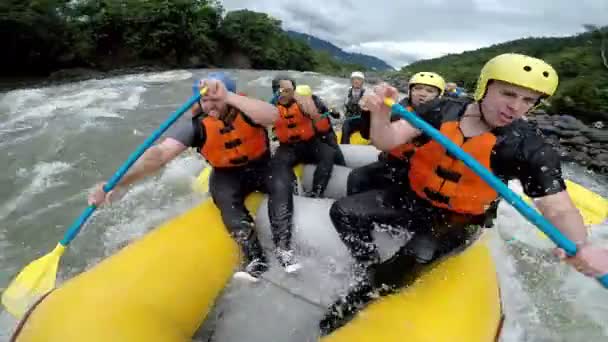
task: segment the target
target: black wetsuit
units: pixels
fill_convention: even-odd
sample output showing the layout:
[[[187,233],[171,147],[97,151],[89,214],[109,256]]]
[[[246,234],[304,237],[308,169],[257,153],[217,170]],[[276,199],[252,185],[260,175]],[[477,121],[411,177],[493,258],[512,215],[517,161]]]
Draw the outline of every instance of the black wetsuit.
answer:
[[[209,182],[209,186],[211,197],[221,213],[223,222],[230,234],[239,244],[248,263],[255,259],[266,262],[263,250],[256,235],[254,221],[244,204],[245,197],[255,191],[268,192],[270,152],[256,160],[251,162],[244,166],[231,168],[213,168]],[[183,120],[167,133],[168,137],[176,140],[187,146],[197,148],[203,146],[206,138],[205,131],[197,117],[190,120]],[[257,126],[246,114],[242,116],[250,125]]]
[[[293,193],[295,188],[296,180],[293,167],[300,163],[317,164],[313,177],[312,197],[321,197],[327,186],[336,160],[337,150],[329,145],[322,142],[320,137],[315,136],[309,140],[292,143],[281,143],[277,149],[271,161],[271,174],[269,204],[269,214],[275,245],[283,250],[291,250],[291,242],[293,207]]]
[[[491,225],[497,202],[484,215],[474,216],[459,214],[436,207],[418,196],[406,187],[393,186],[361,193],[340,199],[333,204],[330,210],[330,216],[341,238],[364,270],[360,286],[354,287],[350,295],[333,305],[320,324],[324,334],[343,324],[344,320],[338,317],[337,312],[355,311],[373,298],[369,291],[386,285],[397,286],[411,271],[431,262],[462,245],[474,226]],[[509,126],[492,130],[497,137],[490,160],[490,167],[494,174],[504,182],[513,179],[519,179],[526,194],[533,198],[558,193],[566,188],[562,177],[559,155],[544,139],[540,132],[524,120],[518,120]],[[371,234],[375,224],[388,225],[394,228],[415,232],[414,237],[389,261],[378,264],[378,253]],[[466,105],[465,101],[445,100],[438,105],[446,110],[417,113],[438,130],[445,115],[463,115]],[[430,137],[422,135],[429,142]]]

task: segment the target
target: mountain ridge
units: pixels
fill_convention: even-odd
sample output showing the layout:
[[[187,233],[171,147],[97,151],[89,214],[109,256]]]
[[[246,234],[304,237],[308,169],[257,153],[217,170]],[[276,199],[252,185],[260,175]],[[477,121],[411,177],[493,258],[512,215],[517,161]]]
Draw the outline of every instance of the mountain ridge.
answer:
[[[381,59],[373,56],[359,53],[351,53],[347,52],[330,42],[311,35],[290,30],[286,30],[286,34],[292,38],[303,40],[314,50],[320,50],[328,53],[335,58],[342,62],[357,64],[363,65],[371,70],[378,71],[392,71],[397,69]]]

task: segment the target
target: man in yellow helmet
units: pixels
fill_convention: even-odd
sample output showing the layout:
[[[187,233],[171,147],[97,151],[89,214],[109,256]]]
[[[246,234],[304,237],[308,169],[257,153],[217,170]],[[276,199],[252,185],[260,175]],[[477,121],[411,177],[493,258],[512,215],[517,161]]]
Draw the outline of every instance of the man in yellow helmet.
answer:
[[[328,332],[343,322],[336,323],[337,317],[350,312],[373,299],[372,289],[395,285],[404,279],[404,273],[430,263],[475,239],[481,225],[486,225],[488,216],[499,198],[495,190],[462,162],[451,155],[439,144],[404,120],[391,122],[389,118],[390,110],[383,102],[386,97],[397,99],[398,90],[383,83],[364,96],[361,103],[372,112],[371,135],[374,145],[385,151],[416,139],[421,140],[410,158],[410,166],[406,180],[410,187],[394,187],[364,192],[335,201],[330,211],[331,218],[340,236],[358,262],[363,281],[345,298],[335,303],[321,323],[322,332]],[[519,179],[527,195],[535,200],[535,204],[545,218],[578,246],[576,257],[565,257],[564,251],[556,250],[559,256],[585,275],[596,277],[608,273],[608,249],[594,246],[587,240],[587,232],[581,215],[570,199],[562,175],[559,156],[536,129],[521,118],[542,100],[554,94],[558,85],[558,76],[554,68],[540,59],[518,54],[502,54],[489,60],[481,71],[473,100],[444,99],[428,110],[417,112],[421,117],[505,182],[511,179]],[[377,249],[371,234],[374,225],[386,225],[414,232],[413,236],[393,258],[381,263]]]
[[[377,162],[354,169],[349,175],[347,183],[347,193],[350,195],[374,189],[382,188],[391,186],[395,184],[407,184],[407,173],[409,162],[409,158],[413,153],[416,145],[416,141],[399,145],[389,151],[381,153]],[[432,72],[420,72],[413,75],[409,81],[409,96],[404,99],[399,103],[405,107],[410,107],[415,110],[420,106],[430,102],[443,95],[445,87],[445,80],[439,74]],[[368,111],[365,111],[362,116],[364,122],[362,131],[366,131],[369,136],[370,120],[370,115]],[[393,114],[390,121],[401,120],[400,115]]]

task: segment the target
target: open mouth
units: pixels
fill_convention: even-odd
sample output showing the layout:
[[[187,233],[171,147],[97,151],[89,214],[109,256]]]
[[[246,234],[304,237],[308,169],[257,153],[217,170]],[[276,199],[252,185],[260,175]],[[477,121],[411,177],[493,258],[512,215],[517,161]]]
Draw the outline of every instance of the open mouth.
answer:
[[[505,122],[509,122],[513,120],[514,117],[505,113],[501,112],[500,112],[499,116],[501,120],[501,121]]]

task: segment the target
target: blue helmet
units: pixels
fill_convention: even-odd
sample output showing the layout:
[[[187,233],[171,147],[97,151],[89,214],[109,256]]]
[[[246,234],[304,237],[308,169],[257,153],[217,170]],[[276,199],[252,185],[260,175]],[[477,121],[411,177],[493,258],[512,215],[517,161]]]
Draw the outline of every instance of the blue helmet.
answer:
[[[204,79],[213,79],[221,81],[224,85],[228,91],[235,93],[236,91],[236,81],[227,74],[223,72],[212,72],[207,75]],[[199,90],[198,86],[201,79],[195,79],[192,88],[194,95],[198,94]]]

